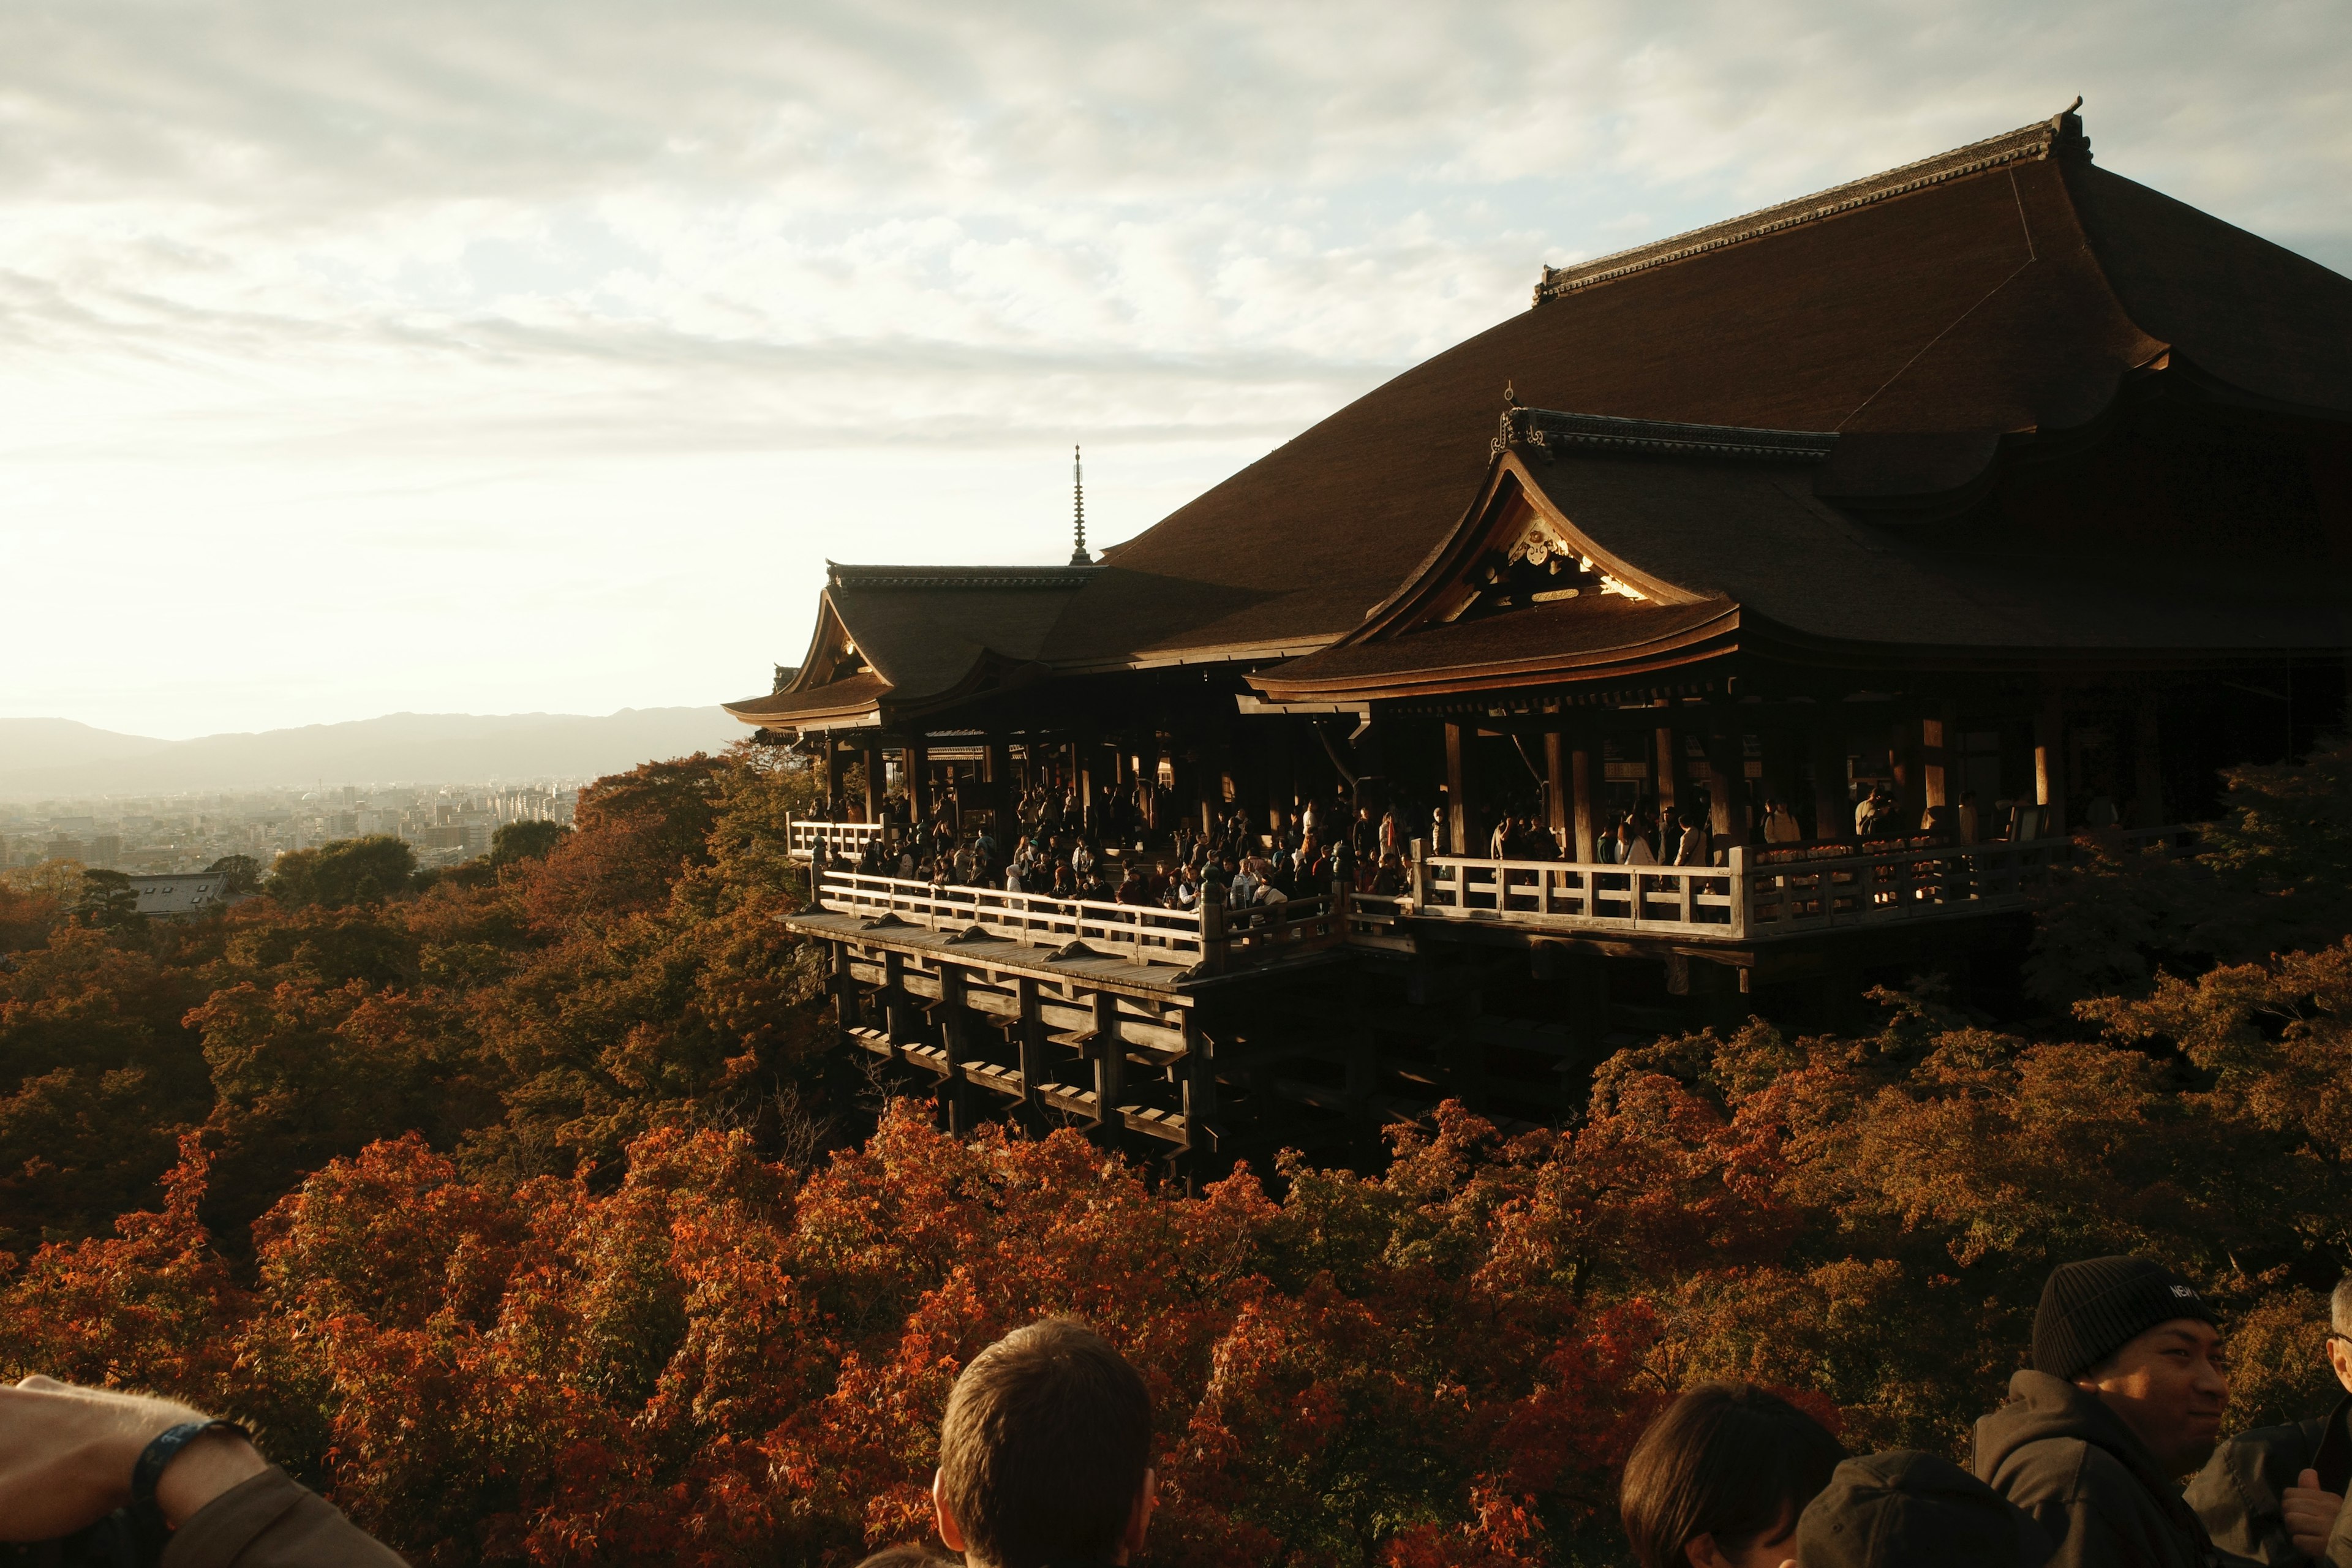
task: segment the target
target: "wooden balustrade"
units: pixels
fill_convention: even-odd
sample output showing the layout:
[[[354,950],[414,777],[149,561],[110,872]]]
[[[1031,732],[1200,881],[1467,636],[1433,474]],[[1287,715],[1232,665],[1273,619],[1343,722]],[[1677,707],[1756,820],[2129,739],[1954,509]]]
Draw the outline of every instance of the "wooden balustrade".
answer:
[[[1632,866],[1425,856],[1415,863],[1412,914],[1444,919],[1749,942],[1871,923],[1983,914],[2023,909],[2053,869],[2084,851],[2086,844],[2061,838],[1960,846],[1923,837],[1907,843],[1869,846],[1859,851],[1839,845],[1763,851],[1735,846],[1721,867]],[[2108,833],[2101,840],[2126,850],[2193,854],[2197,830],[2191,826]]]
[[[856,860],[872,842],[885,838],[888,828],[884,824],[793,820],[788,823],[788,854],[793,859],[808,860],[815,858],[815,850],[823,845],[829,859]]]
[[[1428,919],[1748,942],[1880,923],[1988,914],[2024,909],[2053,870],[2097,843],[2117,850],[2194,854],[2197,828],[2171,826],[2086,837],[1960,846],[1927,838],[1869,845],[1728,849],[1724,866],[1633,866],[1421,855],[1412,862],[1412,892],[1396,897],[1333,890],[1234,910],[1219,906],[1182,910],[951,886],[822,868],[816,877],[818,902],[832,911],[1011,939],[1025,945],[1062,947],[1076,942],[1097,952],[1139,963],[1176,965],[1212,974],[1341,945],[1411,950],[1412,921]],[[793,824],[796,854],[802,828],[871,837],[882,829],[865,824]]]
[[[1194,910],[1076,900],[982,887],[942,885],[824,867],[815,872],[815,900],[828,911],[877,921],[886,917],[930,930],[961,932],[972,930],[1027,945],[1064,949],[1076,942],[1095,953],[1138,963],[1198,967],[1208,973],[1258,965],[1339,945],[1346,940],[1346,900],[1335,893],[1289,899],[1237,910],[1213,904]]]

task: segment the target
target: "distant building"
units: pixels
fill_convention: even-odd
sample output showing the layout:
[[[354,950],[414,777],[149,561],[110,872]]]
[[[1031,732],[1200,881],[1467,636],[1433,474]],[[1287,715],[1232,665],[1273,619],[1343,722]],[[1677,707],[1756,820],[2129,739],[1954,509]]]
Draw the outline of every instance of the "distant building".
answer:
[[[238,900],[228,891],[229,879],[225,873],[208,872],[190,874],[140,874],[131,877],[131,887],[138,898],[138,913],[153,918],[184,918],[204,914]]]

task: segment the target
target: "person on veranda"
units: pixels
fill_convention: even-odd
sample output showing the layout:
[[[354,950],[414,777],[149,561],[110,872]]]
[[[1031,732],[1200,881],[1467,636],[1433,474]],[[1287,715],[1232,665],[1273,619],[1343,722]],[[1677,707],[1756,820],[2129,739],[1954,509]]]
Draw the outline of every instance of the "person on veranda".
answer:
[[[1140,1377],[1108,1342],[1076,1321],[1049,1319],[1017,1331],[982,1351],[961,1372],[948,1399],[932,1493],[939,1537],[950,1551],[962,1552],[968,1568],[1106,1568],[1125,1564],[1144,1547],[1156,1500],[1156,1477],[1150,1462],[1151,1410]]]
[[[1691,808],[1684,808],[1675,815],[1680,831],[1673,863],[1679,866],[1705,866],[1710,864],[1711,837],[1704,814]]]
[[[2010,1402],[1976,1423],[1973,1468],[1977,1476],[2034,1519],[2056,1543],[2053,1568],[2207,1568],[2222,1562],[2196,1510],[2183,1499],[2177,1482],[2202,1468],[2214,1449],[2229,1395],[2215,1315],[2191,1283],[2154,1260],[2118,1255],[2065,1264],[2052,1272],[2032,1322],[2032,1367],[2012,1374]]]
[[[2330,1327],[2320,1351],[2336,1382],[2347,1392],[2323,1415],[2290,1425],[2250,1430],[2221,1445],[2189,1485],[2185,1496],[2218,1548],[2237,1556],[2283,1568],[2326,1556],[2327,1537],[2352,1484],[2352,1275],[2336,1286],[2330,1302]]]

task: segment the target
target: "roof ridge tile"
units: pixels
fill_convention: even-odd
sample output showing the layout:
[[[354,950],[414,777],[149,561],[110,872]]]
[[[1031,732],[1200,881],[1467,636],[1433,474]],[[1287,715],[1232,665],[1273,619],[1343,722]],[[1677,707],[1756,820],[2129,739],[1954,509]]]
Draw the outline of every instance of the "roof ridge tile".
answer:
[[[1566,268],[1544,267],[1532,300],[1535,305],[1607,281],[1831,216],[1927,187],[2024,160],[2039,161],[2056,156],[2089,159],[2090,142],[2083,129],[2076,105],[2044,121],[1813,194]]]

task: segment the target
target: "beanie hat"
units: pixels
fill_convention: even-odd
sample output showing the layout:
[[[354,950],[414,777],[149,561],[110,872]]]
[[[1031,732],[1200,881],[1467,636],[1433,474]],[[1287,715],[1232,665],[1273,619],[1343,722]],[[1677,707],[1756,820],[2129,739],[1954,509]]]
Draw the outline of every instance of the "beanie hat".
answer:
[[[2035,1568],[2050,1556],[2050,1542],[2036,1523],[1985,1484],[1941,1457],[1919,1451],[1890,1451],[1846,1460],[1838,1467],[1828,1487],[1807,1505],[1799,1520],[1794,1556],[1808,1568]]]
[[[2064,1264],[2052,1272],[2042,1296],[2032,1328],[2032,1364],[2036,1371],[2069,1379],[2099,1363],[2129,1341],[2163,1322],[2186,1318],[2216,1324],[2215,1315],[2197,1290],[2179,1276],[2153,1260],[2129,1256],[2113,1256]]]

